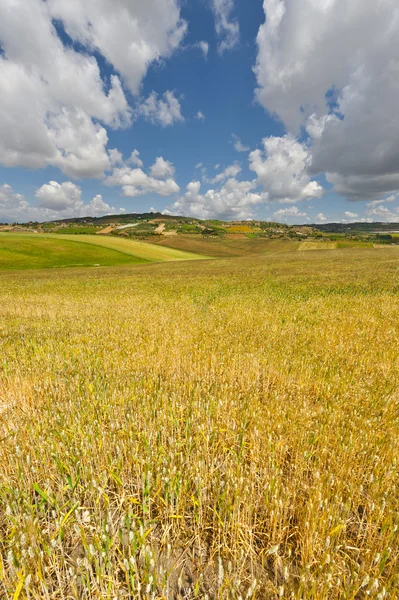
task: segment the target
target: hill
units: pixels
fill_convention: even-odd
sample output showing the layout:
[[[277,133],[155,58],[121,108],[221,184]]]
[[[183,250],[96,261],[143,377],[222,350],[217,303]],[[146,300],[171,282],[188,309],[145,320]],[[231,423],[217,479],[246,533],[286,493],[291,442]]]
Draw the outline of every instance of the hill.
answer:
[[[142,263],[201,259],[205,257],[180,250],[159,247],[155,245],[127,239],[120,239],[111,237],[93,236],[45,234],[22,234],[0,233],[0,270],[12,270],[19,269],[97,266],[130,265]]]

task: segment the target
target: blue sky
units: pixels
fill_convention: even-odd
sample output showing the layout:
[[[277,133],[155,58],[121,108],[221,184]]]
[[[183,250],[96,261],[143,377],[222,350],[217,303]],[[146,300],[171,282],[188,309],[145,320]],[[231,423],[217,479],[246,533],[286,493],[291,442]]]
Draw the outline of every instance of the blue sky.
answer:
[[[396,67],[399,63],[398,36],[391,19],[396,4],[388,0],[376,20],[371,1],[354,2],[349,13],[344,0],[329,0],[316,6],[313,0],[301,0],[301,11],[296,0],[136,0],[97,0],[34,0],[30,3],[5,1],[0,5],[0,168],[0,221],[46,220],[89,214],[98,215],[116,211],[143,212],[151,209],[206,218],[240,219],[255,218],[283,220],[289,223],[364,220],[398,220],[399,166]],[[21,35],[22,23],[32,23],[28,34]]]

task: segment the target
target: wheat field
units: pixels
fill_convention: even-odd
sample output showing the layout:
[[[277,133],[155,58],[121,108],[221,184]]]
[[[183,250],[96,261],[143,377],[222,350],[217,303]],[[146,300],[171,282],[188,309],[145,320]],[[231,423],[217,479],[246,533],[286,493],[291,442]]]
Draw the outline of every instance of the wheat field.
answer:
[[[288,252],[240,258],[102,268],[1,273],[0,302],[0,597],[5,600],[30,599],[309,599],[395,599],[399,588],[398,400],[399,314],[398,250],[394,248],[316,252]]]

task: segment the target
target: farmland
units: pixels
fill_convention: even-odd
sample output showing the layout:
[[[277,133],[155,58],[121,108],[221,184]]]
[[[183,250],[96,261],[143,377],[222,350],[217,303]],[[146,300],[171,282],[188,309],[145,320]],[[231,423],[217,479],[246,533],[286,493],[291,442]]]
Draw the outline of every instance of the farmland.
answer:
[[[7,270],[58,267],[91,266],[105,266],[181,260],[190,260],[204,258],[191,253],[167,248],[163,248],[137,241],[102,236],[90,235],[36,234],[14,234],[0,233],[0,270]]]
[[[394,598],[399,585],[398,402],[399,311],[398,248],[354,249],[300,252],[296,249],[209,260],[111,266],[102,270],[79,268],[1,272],[0,306],[0,598],[262,598]]]

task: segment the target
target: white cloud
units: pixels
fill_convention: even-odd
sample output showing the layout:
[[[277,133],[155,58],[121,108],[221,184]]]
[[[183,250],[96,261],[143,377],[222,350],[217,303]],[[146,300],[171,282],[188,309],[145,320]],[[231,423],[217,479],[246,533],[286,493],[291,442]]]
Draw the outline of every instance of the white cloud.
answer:
[[[104,201],[101,195],[96,195],[87,205],[82,201],[82,189],[71,182],[58,183],[54,180],[38,188],[35,195],[39,202],[38,206],[28,202],[23,195],[14,192],[10,185],[0,186],[0,220],[21,222],[54,220],[66,218],[90,216],[99,216],[126,212],[124,208],[118,209],[109,205]]]
[[[240,166],[236,163],[228,166],[225,170],[221,172],[213,178],[209,180],[205,178],[204,179],[207,183],[216,184],[221,182],[229,178],[235,178],[242,170]],[[214,167],[219,168],[220,164]]]
[[[238,22],[230,16],[234,9],[234,0],[211,0],[215,21],[215,26],[217,35],[220,41],[218,47],[219,54],[221,54],[226,50],[231,50],[239,43],[240,35],[240,30]]]
[[[258,32],[258,55],[255,70],[258,84],[257,98],[266,109],[280,118],[291,132],[298,134],[301,126],[305,126],[313,141],[311,151],[313,159],[311,168],[313,173],[325,172],[336,192],[352,200],[373,199],[384,193],[399,190],[399,120],[397,114],[399,99],[399,8],[396,0],[385,0],[376,6],[374,0],[304,0],[299,3],[295,0],[264,0],[263,5],[267,19]]]
[[[6,184],[0,186],[0,222],[18,220],[18,215],[23,214],[23,212],[27,211],[29,205],[26,201],[23,195],[15,192],[10,185]]]
[[[132,168],[127,164],[123,164],[119,167],[115,167],[112,172],[104,181],[105,185],[110,186],[120,186],[122,189],[122,195],[133,197],[150,193],[154,193],[166,197],[177,193],[181,190],[173,178],[175,173],[175,168],[173,164],[162,157],[157,157],[156,161],[150,168],[150,175],[144,172],[142,168]],[[143,162],[138,159],[138,152],[134,151],[128,162],[140,161],[142,167]]]
[[[139,157],[140,154],[138,150],[135,149],[132,153],[130,157],[127,161],[128,164],[132,164],[136,166],[141,167],[143,166],[143,162]]]
[[[242,144],[241,140],[240,139],[237,135],[233,133],[232,136],[232,137],[234,141],[234,147],[237,152],[247,152],[251,149],[250,148]]]
[[[52,18],[60,19],[70,37],[85,47],[100,52],[106,59],[122,76],[131,91],[136,95],[150,64],[170,55],[178,48],[186,32],[187,26],[180,18],[179,2],[172,0],[118,0],[117,4],[111,0],[47,0]]]
[[[301,217],[307,217],[307,213],[303,212],[300,211],[296,206],[292,206],[292,207],[277,210],[273,215],[276,219],[280,219],[284,221],[289,219],[293,219],[296,220]]]
[[[200,181],[192,181],[187,186],[185,195],[179,198],[175,203],[168,207],[166,214],[185,215],[203,219],[210,218],[239,219],[246,219],[252,217],[255,208],[268,200],[267,194],[254,191],[256,187],[255,182],[245,181],[238,181],[234,178],[230,178],[224,184],[220,190],[210,189],[203,194],[200,193],[201,185]]]
[[[385,198],[368,202],[366,204],[367,207],[372,208],[382,204],[395,202],[394,201],[399,197],[396,195],[391,195]]]
[[[399,222],[399,207],[388,208],[388,207],[381,205],[373,206],[367,209],[364,213],[369,217],[374,221],[393,222]]]
[[[0,5],[0,42],[3,52],[0,56],[0,163],[10,167],[42,168],[49,165],[58,167],[70,177],[101,177],[105,169],[109,168],[111,159],[106,150],[108,136],[105,127],[116,128],[130,125],[132,113],[123,90],[121,79],[136,94],[151,62],[167,57],[179,46],[187,26],[180,19],[178,0],[139,0],[133,4],[128,0],[118,0],[118,9],[112,0],[58,0],[19,2],[4,0]],[[112,74],[109,81],[103,80],[94,52],[99,52],[120,75]],[[72,39],[80,44],[81,52],[64,45],[53,23],[57,19]]]
[[[35,194],[36,198],[40,201],[40,206],[51,210],[60,211],[77,206],[81,204],[81,197],[82,191],[80,187],[70,182],[66,182],[61,184],[55,181],[50,181],[49,183],[44,185],[37,190]]]
[[[196,164],[195,169],[199,169],[199,168],[203,167],[203,163],[201,162],[200,162]]]
[[[205,120],[205,118],[204,114],[200,111],[198,111],[195,118],[198,120]]]
[[[114,148],[115,149],[109,149],[108,152],[110,163],[113,166],[124,163],[123,162],[123,156],[121,152]]]
[[[349,211],[345,211],[344,215],[348,218],[353,219],[360,216],[356,213]]]
[[[324,190],[316,181],[312,181],[308,173],[311,163],[311,156],[307,147],[299,142],[291,134],[283,137],[271,137],[263,139],[264,152],[258,149],[249,154],[250,169],[257,174],[258,180],[264,187],[271,199],[284,203],[293,203],[303,199],[320,198]]]
[[[139,105],[135,112],[136,117],[140,116],[154,124],[158,124],[164,127],[172,125],[175,123],[184,121],[184,117],[181,113],[181,106],[179,100],[174,95],[173,91],[166,91],[160,99],[159,96],[156,92],[152,92],[144,102]]]
[[[200,41],[199,43],[198,41],[198,46],[201,50],[205,59],[207,58],[209,50],[209,43],[205,41]]]
[[[161,157],[157,157],[155,162],[150,168],[150,172],[151,176],[160,179],[171,177],[173,177],[175,173],[175,168],[172,162],[166,160]]]
[[[316,216],[316,222],[322,223],[327,221],[328,220],[326,216],[322,213],[318,213]]]

